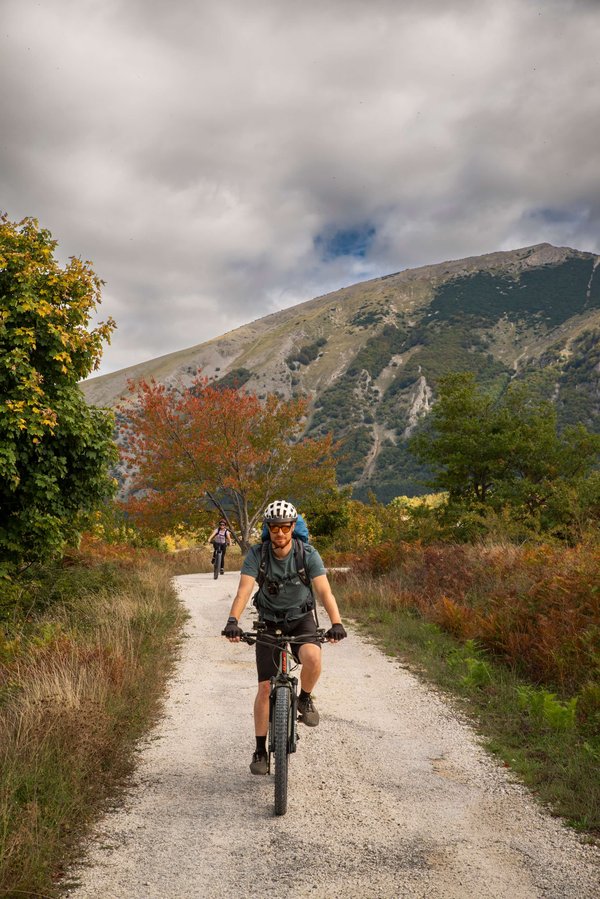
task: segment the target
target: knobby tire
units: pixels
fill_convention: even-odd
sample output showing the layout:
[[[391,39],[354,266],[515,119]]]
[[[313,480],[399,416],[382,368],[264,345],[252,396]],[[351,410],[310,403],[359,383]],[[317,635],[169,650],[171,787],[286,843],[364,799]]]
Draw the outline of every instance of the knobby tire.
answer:
[[[290,690],[285,688],[279,688],[276,693],[274,712],[274,745],[275,779],[275,815],[284,815],[287,808],[288,772],[289,753],[288,748],[290,717]]]
[[[222,554],[221,550],[217,549],[215,551],[215,560],[213,568],[214,570],[214,579],[218,579],[220,571]]]

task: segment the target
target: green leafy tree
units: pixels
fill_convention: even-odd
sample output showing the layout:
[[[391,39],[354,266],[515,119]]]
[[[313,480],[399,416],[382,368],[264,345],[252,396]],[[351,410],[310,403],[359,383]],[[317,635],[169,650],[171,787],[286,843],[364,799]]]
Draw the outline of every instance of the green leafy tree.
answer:
[[[438,402],[434,405],[425,429],[410,441],[410,450],[422,461],[430,465],[434,473],[432,485],[436,490],[447,491],[451,501],[477,502],[485,503],[493,486],[505,476],[509,464],[510,446],[509,419],[504,410],[497,408],[495,399],[478,388],[472,373],[454,373],[440,380]]]
[[[74,257],[62,268],[54,257],[57,241],[31,217],[17,224],[0,217],[0,573],[6,576],[24,564],[60,551],[66,541],[75,539],[86,514],[97,508],[113,492],[113,481],[108,472],[117,455],[112,438],[114,423],[111,413],[87,406],[77,383],[98,366],[103,341],[109,339],[115,323],[109,320],[89,330],[90,318],[100,300],[101,282],[88,263]]]
[[[350,518],[349,505],[350,507],[351,488],[347,487],[341,489],[336,486],[324,492],[310,501],[302,503],[301,511],[306,517],[310,527],[311,539],[316,537],[320,550],[330,546],[349,524]]]
[[[541,529],[550,528],[564,520],[567,509],[562,498],[575,488],[586,493],[585,483],[597,461],[600,448],[600,437],[591,433],[581,424],[559,431],[556,408],[549,402],[533,403],[526,387],[518,385],[508,391],[503,400],[503,410],[507,418],[506,428],[510,436],[510,453],[505,477],[498,483],[493,499],[496,506],[508,504],[525,518],[538,519]]]
[[[571,497],[575,487],[585,490],[585,483],[598,460],[600,438],[590,433],[581,425],[558,432],[556,410],[551,403],[535,403],[524,384],[512,385],[499,399],[479,388],[472,373],[454,373],[440,380],[439,399],[432,411],[427,429],[411,440],[411,450],[434,471],[432,486],[448,492],[449,503],[470,507],[488,506],[497,511],[507,508],[539,529],[546,530],[558,526],[573,514],[566,497]]]

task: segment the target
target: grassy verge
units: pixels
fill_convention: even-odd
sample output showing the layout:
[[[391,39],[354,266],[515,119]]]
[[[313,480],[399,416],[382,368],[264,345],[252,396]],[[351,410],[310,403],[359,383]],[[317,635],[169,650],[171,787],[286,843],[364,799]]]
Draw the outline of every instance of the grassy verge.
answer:
[[[586,832],[594,839],[600,838],[600,784],[597,772],[600,759],[600,737],[596,710],[599,697],[593,684],[581,691],[576,701],[526,680],[511,666],[500,661],[473,639],[460,640],[423,616],[423,612],[398,602],[392,583],[366,577],[338,577],[334,589],[344,614],[355,619],[364,630],[375,637],[385,651],[403,657],[416,672],[452,695],[473,720],[487,747],[513,769],[544,804],[578,830]]]
[[[3,599],[0,638],[0,896],[44,895],[50,897],[59,895],[59,882],[87,827],[131,771],[135,743],[156,718],[176,646],[182,614],[165,565],[147,555],[126,554],[122,559],[111,553],[73,558],[58,568],[40,572]]]

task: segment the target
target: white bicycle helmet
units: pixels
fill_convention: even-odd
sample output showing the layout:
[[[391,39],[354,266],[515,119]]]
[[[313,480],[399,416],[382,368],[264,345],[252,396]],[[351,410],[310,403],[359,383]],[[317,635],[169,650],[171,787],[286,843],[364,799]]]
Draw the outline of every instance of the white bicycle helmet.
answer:
[[[295,522],[298,517],[297,511],[293,505],[287,501],[283,500],[275,500],[269,504],[265,510],[263,518],[266,523],[270,522],[279,524]]]

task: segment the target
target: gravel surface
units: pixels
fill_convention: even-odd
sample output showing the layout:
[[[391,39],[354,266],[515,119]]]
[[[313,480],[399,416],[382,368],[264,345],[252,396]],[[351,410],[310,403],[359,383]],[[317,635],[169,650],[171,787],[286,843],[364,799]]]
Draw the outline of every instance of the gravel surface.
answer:
[[[288,812],[285,817],[273,817],[273,777],[253,777],[248,771],[253,742],[252,705],[256,683],[252,648],[229,644],[220,636],[239,577],[230,572],[216,582],[208,575],[186,575],[175,580],[191,616],[162,721],[141,749],[136,779],[122,806],[105,816],[81,866],[72,872],[70,896],[80,899],[184,899],[188,897],[280,897],[290,890],[295,897],[411,897],[461,899],[533,899],[537,897],[585,899],[600,896],[600,850],[582,844],[576,835],[537,807],[522,787],[480,749],[474,733],[439,695],[354,632],[340,646],[324,646],[324,672],[315,692],[322,723],[315,729],[302,728],[297,754],[291,758]],[[247,612],[243,623],[250,628],[251,615]]]

